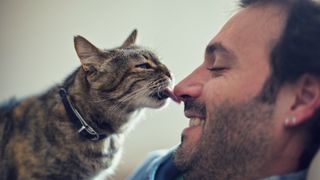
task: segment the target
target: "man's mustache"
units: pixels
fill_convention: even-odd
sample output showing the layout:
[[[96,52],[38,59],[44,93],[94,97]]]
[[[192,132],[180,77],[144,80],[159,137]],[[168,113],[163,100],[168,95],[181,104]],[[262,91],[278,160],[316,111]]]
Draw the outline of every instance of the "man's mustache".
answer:
[[[184,102],[184,111],[192,111],[192,112],[197,114],[203,117],[206,117],[206,105],[203,103],[198,102],[198,101],[191,100],[187,100],[185,101]]]

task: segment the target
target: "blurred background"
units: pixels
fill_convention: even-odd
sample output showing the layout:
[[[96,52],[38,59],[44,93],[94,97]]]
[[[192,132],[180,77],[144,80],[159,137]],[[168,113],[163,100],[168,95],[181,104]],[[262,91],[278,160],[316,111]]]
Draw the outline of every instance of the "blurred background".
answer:
[[[53,1],[45,0],[0,0],[0,82],[1,86],[0,103],[14,96],[21,98],[27,96],[41,93],[60,82],[74,70],[80,63],[76,55],[73,45],[73,36],[78,34],[84,36],[99,48],[111,48],[120,45],[134,28],[138,28],[138,43],[151,48],[161,57],[161,61],[168,66],[174,75],[176,83],[180,81],[202,62],[204,49],[209,40],[216,34],[224,23],[237,9],[237,1],[229,0],[206,0],[196,1],[174,0],[90,0],[57,0]],[[167,107],[159,110],[146,110],[143,119],[129,135],[126,139],[122,159],[113,179],[123,179],[131,173],[150,151],[169,148],[179,143],[182,130],[188,125],[188,121],[183,114],[183,106],[170,102]]]

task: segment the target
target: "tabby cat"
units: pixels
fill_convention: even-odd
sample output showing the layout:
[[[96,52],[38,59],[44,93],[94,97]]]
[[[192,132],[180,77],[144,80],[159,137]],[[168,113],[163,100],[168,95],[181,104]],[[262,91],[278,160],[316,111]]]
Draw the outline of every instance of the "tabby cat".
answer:
[[[0,180],[6,180],[57,179],[61,180],[86,179],[91,179],[104,170],[109,171],[116,163],[117,155],[121,149],[122,137],[130,125],[129,121],[136,112],[145,107],[156,108],[163,106],[168,97],[175,98],[168,88],[171,81],[171,76],[166,66],[160,63],[156,55],[151,51],[135,44],[137,33],[135,29],[120,47],[104,50],[99,49],[81,36],[74,37],[74,45],[81,64],[62,84],[53,87],[41,95],[27,98],[18,101],[14,101],[0,108]]]

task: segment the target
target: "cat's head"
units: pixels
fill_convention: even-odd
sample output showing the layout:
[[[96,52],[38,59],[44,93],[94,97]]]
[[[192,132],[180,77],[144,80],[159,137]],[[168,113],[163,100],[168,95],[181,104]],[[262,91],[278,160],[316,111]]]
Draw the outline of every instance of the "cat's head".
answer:
[[[116,48],[103,50],[96,47],[86,39],[80,36],[74,37],[75,48],[82,65],[82,70],[85,74],[85,78],[89,88],[88,92],[92,102],[93,101],[101,103],[106,102],[113,102],[115,107],[122,108],[126,106],[134,109],[144,107],[158,108],[165,104],[167,97],[173,97],[173,94],[168,90],[171,80],[171,76],[169,71],[165,65],[161,63],[156,55],[151,51],[135,44],[137,34],[137,30],[134,30],[124,42],[121,46]]]

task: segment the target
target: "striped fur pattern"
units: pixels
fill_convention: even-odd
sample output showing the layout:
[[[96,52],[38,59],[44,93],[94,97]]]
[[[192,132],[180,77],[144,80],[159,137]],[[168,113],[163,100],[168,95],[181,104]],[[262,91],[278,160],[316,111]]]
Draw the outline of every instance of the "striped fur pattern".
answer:
[[[87,40],[79,35],[74,38],[75,48],[82,65],[77,69],[60,84],[51,88],[46,92],[37,96],[25,98],[10,106],[1,106],[0,111],[0,179],[5,180],[58,179],[90,179],[98,174],[103,170],[109,170],[111,166],[115,164],[114,160],[121,147],[122,137],[127,128],[130,117],[144,107],[158,108],[164,105],[166,100],[158,97],[157,93],[163,90],[170,84],[171,76],[166,66],[160,63],[156,55],[151,51],[135,44],[137,32],[135,29],[121,46],[113,49],[103,50],[97,48]],[[100,133],[108,134],[107,138],[101,141],[93,141],[80,137],[67,115],[58,91],[61,86],[65,87],[74,105],[90,126]]]

